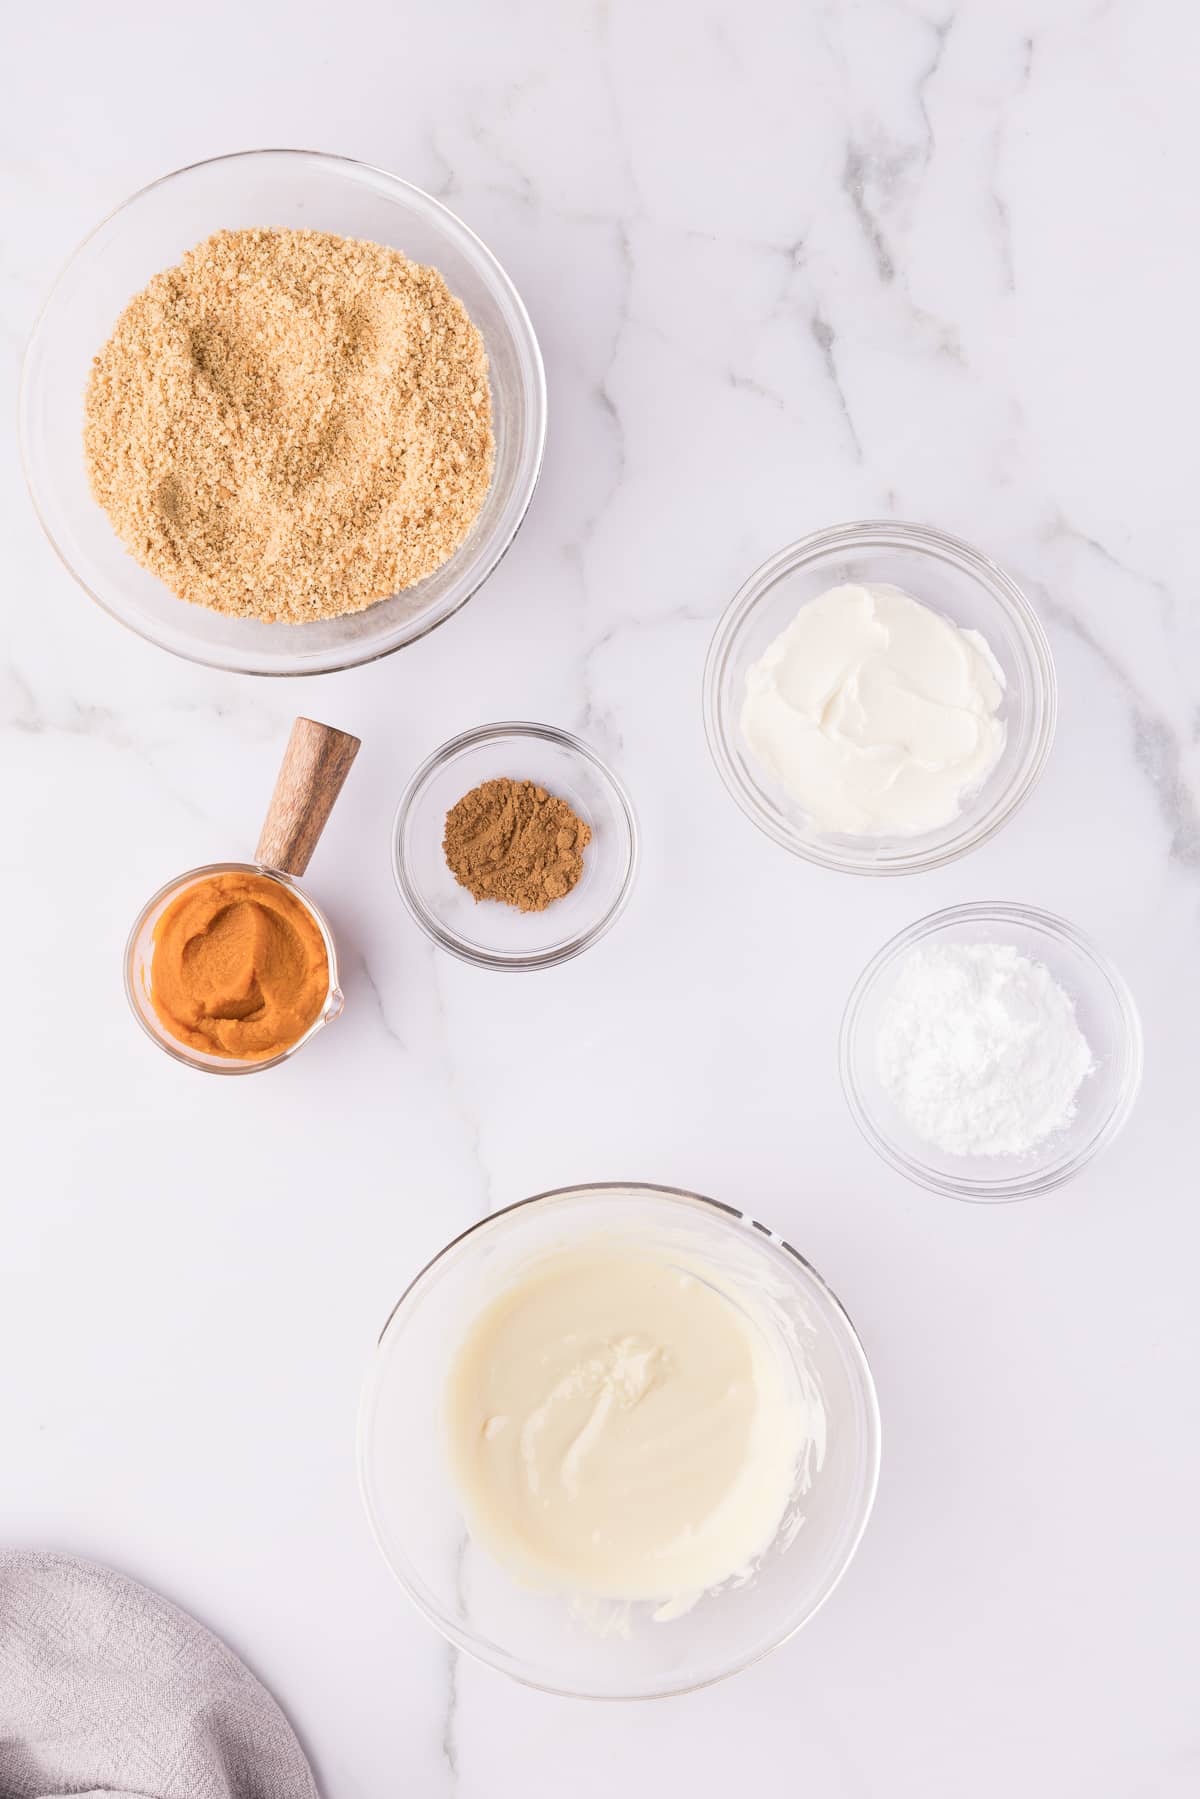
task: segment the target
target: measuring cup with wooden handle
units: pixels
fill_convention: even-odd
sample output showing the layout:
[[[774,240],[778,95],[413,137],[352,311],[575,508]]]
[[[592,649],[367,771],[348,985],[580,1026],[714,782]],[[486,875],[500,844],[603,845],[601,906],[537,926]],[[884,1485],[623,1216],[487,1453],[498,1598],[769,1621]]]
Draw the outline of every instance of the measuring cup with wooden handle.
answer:
[[[158,1046],[184,1064],[214,1074],[243,1074],[276,1066],[290,1057],[342,1011],[344,1003],[338,980],[336,947],[326,918],[297,880],[305,871],[361,743],[355,736],[301,716],[294,723],[255,852],[255,861],[212,864],[193,869],[167,883],[145,904],[131,931],[125,954],[125,990],[137,1021]],[[171,1034],[154,1003],[153,966],[159,924],[173,904],[190,890],[223,875],[241,875],[279,884],[307,911],[321,936],[328,970],[328,989],[320,1011],[302,1033],[276,1053],[256,1056],[207,1052],[196,1043]]]

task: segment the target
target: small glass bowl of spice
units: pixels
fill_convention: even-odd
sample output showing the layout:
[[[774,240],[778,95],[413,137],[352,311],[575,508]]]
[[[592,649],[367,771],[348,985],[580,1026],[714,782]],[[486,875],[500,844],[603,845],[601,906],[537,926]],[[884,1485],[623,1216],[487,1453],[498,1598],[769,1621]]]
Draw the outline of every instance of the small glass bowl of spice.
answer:
[[[393,837],[394,872],[400,895],[416,922],[435,944],[462,960],[481,967],[516,970],[551,966],[573,958],[610,930],[628,903],[637,864],[637,830],[632,805],[620,782],[592,748],[568,732],[538,723],[504,722],[478,727],[449,741],[431,755],[415,773],[398,806]]]

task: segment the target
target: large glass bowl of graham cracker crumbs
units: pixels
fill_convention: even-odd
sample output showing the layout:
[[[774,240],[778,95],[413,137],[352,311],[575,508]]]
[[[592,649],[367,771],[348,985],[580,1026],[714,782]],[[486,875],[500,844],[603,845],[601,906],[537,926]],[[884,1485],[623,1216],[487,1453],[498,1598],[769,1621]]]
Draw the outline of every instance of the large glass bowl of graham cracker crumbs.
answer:
[[[346,159],[301,150],[236,153],[179,170],[135,194],[82,243],[48,297],[25,355],[20,410],[21,449],[33,502],[52,543],[70,572],[105,610],[154,644],[200,664],[270,676],[328,672],[372,661],[412,642],[457,611],[494,570],[521,525],[540,472],[546,421],[545,379],[537,341],[519,294],[486,246],[442,204],[394,175]]]
[[[400,896],[415,921],[437,946],[473,966],[509,970],[544,968],[565,962],[595,943],[612,928],[628,904],[638,863],[637,827],[632,805],[620,781],[591,747],[565,730],[537,723],[502,722],[470,730],[442,745],[417,769],[398,804],[393,836],[393,867]]]

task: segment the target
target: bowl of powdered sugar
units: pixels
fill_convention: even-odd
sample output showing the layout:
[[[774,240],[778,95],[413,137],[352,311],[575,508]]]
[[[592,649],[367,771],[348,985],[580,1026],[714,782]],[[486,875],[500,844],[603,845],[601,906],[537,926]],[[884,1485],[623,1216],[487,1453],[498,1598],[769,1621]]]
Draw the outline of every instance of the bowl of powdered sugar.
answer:
[[[410,643],[455,613],[492,573],[521,524],[539,473],[546,422],[545,382],[537,341],[521,299],[499,263],[466,226],[437,201],[397,177],[336,156],[269,150],[222,157],[167,175],[119,207],[78,249],[49,296],[26,352],[19,425],[27,479],[41,522],[69,570],[103,608],[159,647],[204,664],[256,674],[320,673],[365,663]]]
[[[1136,1006],[1121,976],[1095,945],[1062,918],[1014,904],[973,904],[942,911],[920,921],[886,944],[863,972],[848,1002],[841,1033],[841,1071],[846,1100],[862,1133],[885,1160],[924,1187],[974,1201],[1012,1201],[1052,1189],[1076,1175],[1122,1129],[1134,1103],[1142,1071],[1142,1037]]]

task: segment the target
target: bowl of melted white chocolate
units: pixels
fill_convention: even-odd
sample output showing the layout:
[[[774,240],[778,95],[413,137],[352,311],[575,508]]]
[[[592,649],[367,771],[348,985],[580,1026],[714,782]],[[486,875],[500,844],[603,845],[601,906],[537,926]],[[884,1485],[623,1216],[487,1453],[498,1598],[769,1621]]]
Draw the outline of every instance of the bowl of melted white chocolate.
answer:
[[[450,1244],[409,1287],[385,1326],[365,1389],[360,1420],[360,1474],[367,1511],[384,1556],[417,1604],[453,1643],[532,1686],[587,1697],[645,1697],[685,1691],[739,1670],[787,1638],[813,1615],[843,1575],[868,1520],[878,1475],[880,1436],[875,1392],[861,1343],[837,1299],[796,1251],[742,1213],[692,1193],[634,1183],[562,1189],[496,1213]]]

